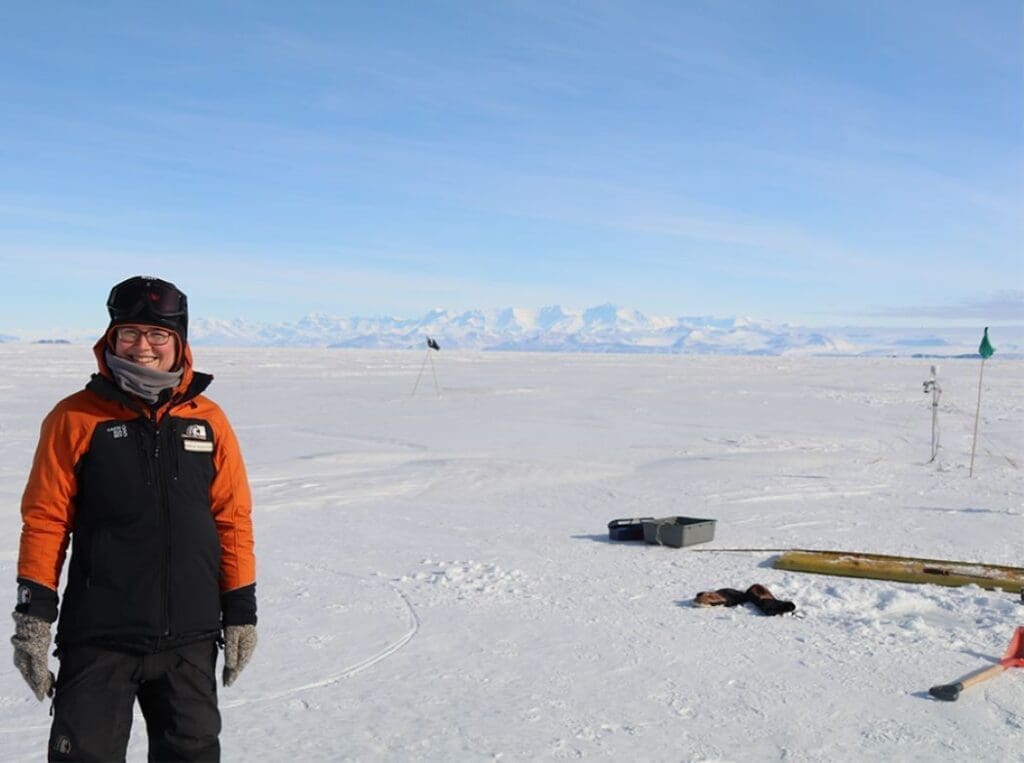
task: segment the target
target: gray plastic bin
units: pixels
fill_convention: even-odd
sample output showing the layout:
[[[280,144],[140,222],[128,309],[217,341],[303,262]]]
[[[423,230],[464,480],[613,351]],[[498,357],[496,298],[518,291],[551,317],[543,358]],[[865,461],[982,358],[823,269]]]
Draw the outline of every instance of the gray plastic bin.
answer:
[[[713,541],[716,520],[678,516],[654,519],[643,523],[643,537],[646,542],[673,547],[680,547]]]

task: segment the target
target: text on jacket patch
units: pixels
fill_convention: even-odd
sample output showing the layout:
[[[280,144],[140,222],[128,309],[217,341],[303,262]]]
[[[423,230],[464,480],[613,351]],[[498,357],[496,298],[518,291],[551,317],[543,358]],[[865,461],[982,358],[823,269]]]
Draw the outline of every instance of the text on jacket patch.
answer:
[[[207,428],[202,424],[190,424],[182,434],[183,447],[186,451],[197,452],[213,452],[213,444],[208,438]]]
[[[113,439],[128,438],[128,429],[126,424],[119,424],[108,427],[106,431],[112,435]]]

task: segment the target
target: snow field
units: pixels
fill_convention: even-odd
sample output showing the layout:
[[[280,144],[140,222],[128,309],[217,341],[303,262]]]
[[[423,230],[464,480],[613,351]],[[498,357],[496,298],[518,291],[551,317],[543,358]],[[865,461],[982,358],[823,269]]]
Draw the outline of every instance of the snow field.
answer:
[[[1015,669],[965,692],[956,704],[933,701],[926,690],[1001,657],[1024,609],[1015,595],[973,587],[945,588],[773,570],[774,552],[727,549],[825,548],[1021,565],[1024,363],[988,361],[975,478],[967,479],[979,363],[949,360],[940,367],[942,446],[937,464],[929,464],[930,398],[920,391],[931,361],[875,358],[784,358],[436,353],[441,396],[428,378],[409,396],[423,357],[419,353],[199,348],[196,366],[217,376],[209,394],[227,410],[241,440],[253,485],[259,568],[260,642],[254,661],[233,688],[222,691],[224,760],[525,760],[577,758],[621,760],[1021,760],[1024,747],[1024,673]],[[89,349],[79,346],[0,345],[7,385],[0,397],[0,497],[6,499],[0,566],[14,586],[19,498],[42,417],[58,399],[83,385],[94,368]],[[11,666],[0,668],[0,760],[38,759],[45,743],[49,719]],[[607,541],[606,523],[616,517],[675,515],[716,518],[715,541],[683,550]],[[757,583],[798,604],[796,616],[765,618],[753,608],[694,608],[697,591]],[[146,758],[142,718],[136,721],[129,759]]]

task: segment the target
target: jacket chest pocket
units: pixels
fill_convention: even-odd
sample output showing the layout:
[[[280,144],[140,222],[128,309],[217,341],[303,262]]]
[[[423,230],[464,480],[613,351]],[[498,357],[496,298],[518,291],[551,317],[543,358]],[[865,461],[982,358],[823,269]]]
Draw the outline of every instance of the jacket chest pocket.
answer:
[[[190,507],[200,507],[205,511],[209,512],[209,495],[210,487],[215,475],[213,456],[215,446],[212,429],[206,421],[182,419],[172,420],[169,430],[169,440],[168,444],[173,472],[172,490],[175,495],[183,499],[181,506]]]
[[[160,495],[158,485],[157,447],[154,438],[135,422],[114,422],[97,426],[90,448],[78,465],[76,471],[77,480],[76,511],[87,523],[97,527],[107,524],[129,524],[159,510]]]

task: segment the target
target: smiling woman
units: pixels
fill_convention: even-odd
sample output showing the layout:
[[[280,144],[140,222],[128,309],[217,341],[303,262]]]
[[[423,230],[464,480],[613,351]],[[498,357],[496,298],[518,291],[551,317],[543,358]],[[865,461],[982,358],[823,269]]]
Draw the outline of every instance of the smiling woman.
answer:
[[[156,278],[137,276],[123,281],[112,288],[106,304],[111,318],[106,337],[105,359],[114,379],[122,389],[143,399],[150,404],[157,403],[161,396],[167,396],[181,381],[188,330],[187,298],[174,284]]]
[[[171,371],[175,364],[176,354],[176,342],[172,333],[164,329],[152,328],[143,325],[120,326],[114,330],[114,352],[117,357],[124,358],[144,367],[150,367],[162,371]]]
[[[45,419],[23,499],[14,639],[15,664],[38,699],[54,696],[49,760],[124,760],[135,699],[146,719],[151,759],[218,760],[220,724],[215,677],[218,640],[225,650],[223,685],[230,686],[252,656],[256,643],[256,603],[250,491],[237,441],[224,412],[204,394],[213,377],[194,370],[187,340],[187,299],[169,282],[138,275],[114,286],[107,301],[111,324],[93,348],[100,368],[85,389],[62,400]],[[49,670],[48,656],[54,619],[60,667],[56,680]],[[69,542],[72,552],[62,598],[56,594]]]

